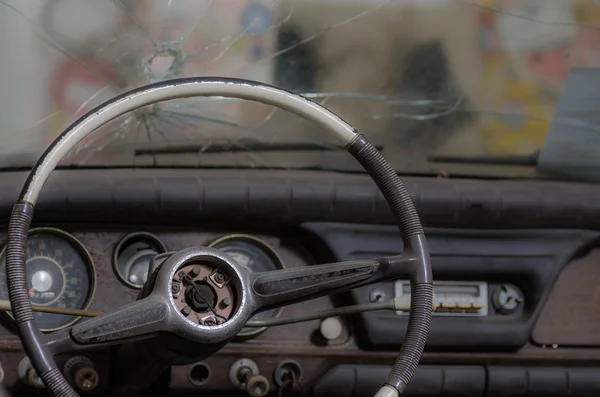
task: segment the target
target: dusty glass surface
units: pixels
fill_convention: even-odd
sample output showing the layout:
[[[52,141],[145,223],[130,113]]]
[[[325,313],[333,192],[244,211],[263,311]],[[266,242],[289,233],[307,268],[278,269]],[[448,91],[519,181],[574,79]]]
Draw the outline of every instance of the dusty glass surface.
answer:
[[[49,142],[79,116],[118,93],[152,82],[177,77],[212,75],[241,77],[270,83],[300,92],[338,113],[379,146],[399,173],[412,174],[525,177],[535,175],[536,155],[545,142],[551,123],[582,120],[563,120],[556,112],[569,72],[577,68],[596,68],[600,62],[600,5],[596,0],[117,0],[1,0],[0,5],[0,167],[29,167]],[[255,103],[219,98],[197,98],[160,103],[126,115],[88,137],[62,163],[66,166],[141,166],[311,168],[348,171],[360,170],[355,161],[314,125],[281,110]]]

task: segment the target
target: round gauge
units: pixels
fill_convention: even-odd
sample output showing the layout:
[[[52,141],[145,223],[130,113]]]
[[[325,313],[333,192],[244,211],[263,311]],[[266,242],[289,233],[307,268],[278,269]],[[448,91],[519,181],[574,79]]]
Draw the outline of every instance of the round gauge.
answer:
[[[283,261],[274,249],[267,243],[262,240],[250,235],[236,234],[222,237],[211,243],[210,247],[216,248],[226,253],[238,263],[243,266],[254,272],[263,272],[281,269],[283,268]],[[275,308],[258,313],[252,317],[252,320],[278,317],[284,308]],[[238,336],[243,337],[258,334],[267,328],[243,328]]]
[[[27,287],[31,303],[35,305],[74,309],[86,309],[93,295],[95,284],[95,274],[91,257],[83,245],[73,236],[61,230],[50,228],[36,228],[30,230],[27,245],[26,271],[27,277]],[[39,329],[46,332],[57,330],[68,326],[77,321],[80,317],[59,314],[35,312],[35,322]],[[6,272],[6,255],[4,249],[0,255],[1,259],[0,270],[0,299],[9,300]],[[13,314],[7,313],[11,318]]]
[[[115,249],[113,257],[113,269],[120,280],[127,285],[134,288],[140,289],[147,280],[151,262],[156,255],[166,252],[166,247],[157,237],[149,233],[143,232],[137,232],[128,235],[121,240]]]

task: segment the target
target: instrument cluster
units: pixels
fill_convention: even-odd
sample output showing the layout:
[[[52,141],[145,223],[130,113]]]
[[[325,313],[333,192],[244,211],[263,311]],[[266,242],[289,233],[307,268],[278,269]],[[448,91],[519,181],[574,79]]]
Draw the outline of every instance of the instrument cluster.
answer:
[[[93,259],[83,243],[73,235],[61,229],[45,227],[31,229],[27,246],[27,285],[31,302],[34,307],[66,309],[86,310],[93,301],[98,282],[97,273],[105,276],[106,272],[98,272]],[[133,292],[142,288],[153,268],[153,260],[156,255],[169,253],[169,247],[156,235],[146,232],[135,232],[126,235],[115,245],[113,251],[102,254],[111,255],[112,273],[124,285]],[[274,248],[264,240],[248,234],[230,234],[215,238],[206,245],[224,251],[242,265],[256,272],[277,270],[284,267],[283,260]],[[54,311],[52,312],[35,311],[35,320],[39,328],[44,332],[50,332],[65,328],[77,322],[81,317]],[[6,275],[6,247],[0,254],[0,299],[8,301],[9,297]],[[284,308],[278,308],[258,313],[254,318],[278,317]],[[245,328],[240,332],[239,337],[253,336],[265,330],[263,328]],[[10,312],[3,312],[0,317],[5,325],[14,328],[15,322]]]
[[[37,228],[31,230],[27,245],[27,257],[26,261],[27,277],[27,288],[32,305],[43,306],[50,306],[65,309],[87,309],[93,297],[96,285],[94,266],[90,255],[83,244],[72,235],[62,230],[51,228]],[[48,332],[67,327],[77,321],[80,317],[53,313],[35,312],[35,320],[40,330]],[[0,255],[1,259],[0,268],[0,299],[9,300],[6,270],[6,246]],[[9,324],[15,325],[11,312],[2,312]]]

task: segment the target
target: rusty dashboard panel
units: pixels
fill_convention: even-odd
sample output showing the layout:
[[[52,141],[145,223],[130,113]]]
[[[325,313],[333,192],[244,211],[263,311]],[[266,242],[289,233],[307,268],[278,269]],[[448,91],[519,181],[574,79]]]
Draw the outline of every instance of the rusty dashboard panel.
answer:
[[[218,244],[219,249],[225,241],[251,241],[258,247],[269,247],[270,252],[282,266],[289,267],[305,266],[311,263],[309,256],[301,247],[287,241],[283,243],[282,238],[264,234],[246,234],[219,232],[176,231],[136,230],[116,230],[105,232],[90,231],[84,227],[69,226],[58,230],[65,230],[84,246],[92,260],[96,291],[87,309],[102,312],[107,312],[135,300],[140,290],[117,275],[116,254],[122,250],[122,241],[133,240],[134,249],[138,235],[145,237],[150,236],[159,243],[158,250],[175,251],[192,246]],[[241,337],[237,345],[274,352],[290,349],[302,349],[312,345],[312,331],[320,326],[318,321],[312,321],[307,323],[262,329]],[[10,318],[6,317],[0,324],[0,362],[4,370],[4,378],[2,384],[16,391],[31,391],[30,387],[22,383],[19,374],[19,364],[24,361],[25,355],[20,342],[11,325]],[[109,352],[99,352],[86,355],[93,362],[101,380],[100,384],[97,388],[98,393],[106,389],[110,383],[109,362]],[[329,298],[320,298],[315,301],[280,310],[274,315],[279,315],[283,312],[289,315],[304,313],[309,310],[320,309],[330,309],[334,306]],[[186,385],[193,385],[189,380],[188,367],[174,367],[173,380],[177,389],[185,385],[177,385],[178,373],[182,370]],[[70,357],[57,357],[58,366],[65,365]],[[345,333],[340,343],[347,340],[349,334]],[[233,253],[242,261],[241,252]],[[0,241],[6,241],[6,235],[0,235]],[[137,245],[138,253],[146,252]]]
[[[69,227],[63,229],[67,231],[85,247],[92,261],[96,291],[87,309],[95,311],[106,312],[134,301],[140,290],[118,277],[116,266],[116,251],[121,247],[120,243],[127,237],[139,234],[140,230],[101,232],[85,231],[85,228]],[[219,241],[224,237],[233,236],[244,236],[240,234],[199,232],[192,231],[156,232],[149,233],[145,231],[141,233],[154,237],[162,245],[161,250],[176,251],[187,247],[203,245],[207,246]],[[280,238],[267,235],[251,235],[259,242],[270,247],[276,252],[279,259],[287,267],[308,265],[307,255],[303,254],[301,247],[292,248],[282,245]],[[0,326],[0,351],[12,351],[21,349],[20,342],[12,330],[5,323]],[[5,242],[6,235],[0,235],[0,241]],[[137,252],[146,252],[143,248]]]

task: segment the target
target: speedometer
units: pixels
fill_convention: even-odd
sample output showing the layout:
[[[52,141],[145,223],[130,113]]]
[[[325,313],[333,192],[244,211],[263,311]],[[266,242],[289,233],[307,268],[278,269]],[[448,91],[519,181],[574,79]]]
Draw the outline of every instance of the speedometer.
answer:
[[[262,272],[283,269],[283,261],[274,249],[267,243],[262,240],[250,235],[240,234],[233,234],[218,239],[211,244],[210,247],[216,248],[226,253],[233,258],[236,262],[254,272]],[[279,317],[283,308],[275,308],[258,313],[251,320]],[[243,328],[237,336],[243,337],[258,334],[267,328]]]
[[[32,304],[44,306],[73,309],[86,309],[93,294],[95,283],[95,276],[91,257],[83,245],[73,236],[63,231],[52,228],[38,228],[30,230],[27,246],[27,254],[26,265],[28,293]],[[35,312],[35,323],[43,331],[54,331],[69,326],[80,318],[74,316],[49,313]],[[0,255],[0,299],[8,300],[9,296],[6,276],[6,255],[4,249]],[[7,313],[11,318],[13,314]]]

